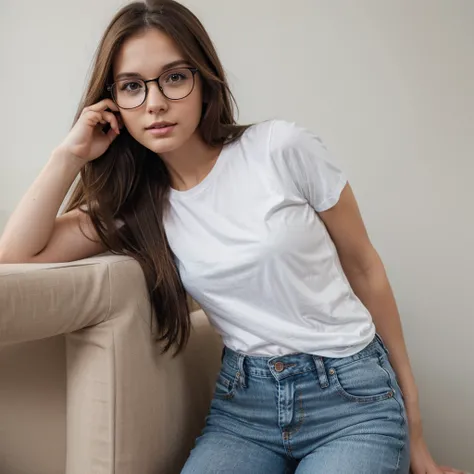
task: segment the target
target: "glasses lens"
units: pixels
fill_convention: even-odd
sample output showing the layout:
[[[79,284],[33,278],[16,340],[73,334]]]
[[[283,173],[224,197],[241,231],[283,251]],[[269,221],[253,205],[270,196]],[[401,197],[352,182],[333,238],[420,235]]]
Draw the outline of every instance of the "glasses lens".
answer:
[[[187,96],[192,92],[194,85],[194,76],[191,70],[184,68],[177,68],[166,72],[160,76],[159,82],[165,96],[173,100],[181,99]]]
[[[113,91],[114,98],[118,106],[124,108],[132,108],[140,106],[145,99],[146,91],[145,83],[143,81],[135,79],[125,79],[114,84]]]

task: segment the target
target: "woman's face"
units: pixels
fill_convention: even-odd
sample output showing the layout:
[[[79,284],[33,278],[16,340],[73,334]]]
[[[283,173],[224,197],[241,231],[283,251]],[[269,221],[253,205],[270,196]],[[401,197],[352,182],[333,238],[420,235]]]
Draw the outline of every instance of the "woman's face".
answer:
[[[129,133],[140,143],[157,154],[165,154],[179,149],[197,132],[202,110],[202,86],[199,74],[195,74],[195,87],[188,96],[180,100],[168,100],[159,89],[156,82],[148,82],[148,96],[141,106],[131,109],[120,109],[121,118]],[[192,76],[185,77],[175,68],[191,67],[173,41],[164,33],[156,29],[151,29],[139,35],[128,38],[121,47],[115,59],[113,66],[114,81],[120,80],[120,85],[115,88],[116,94],[120,94],[123,101],[133,101],[140,94],[141,84],[137,79],[147,80],[156,78],[166,71],[171,73],[163,76],[161,82],[167,95],[178,97],[192,82]],[[163,121],[174,125],[161,130],[148,128],[154,124],[156,128]]]

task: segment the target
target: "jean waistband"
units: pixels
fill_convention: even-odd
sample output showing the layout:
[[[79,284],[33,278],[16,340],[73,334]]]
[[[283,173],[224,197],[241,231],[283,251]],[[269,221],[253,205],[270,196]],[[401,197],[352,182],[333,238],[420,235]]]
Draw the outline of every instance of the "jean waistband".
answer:
[[[243,375],[252,375],[258,377],[273,377],[279,379],[310,371],[317,371],[321,382],[324,384],[327,377],[327,370],[331,368],[336,368],[339,364],[363,358],[373,354],[381,355],[389,353],[380,337],[377,333],[373,340],[363,349],[354,355],[342,358],[330,358],[304,353],[295,353],[277,356],[256,356],[243,354],[235,351],[227,347],[224,348],[222,358],[223,365],[235,370]]]

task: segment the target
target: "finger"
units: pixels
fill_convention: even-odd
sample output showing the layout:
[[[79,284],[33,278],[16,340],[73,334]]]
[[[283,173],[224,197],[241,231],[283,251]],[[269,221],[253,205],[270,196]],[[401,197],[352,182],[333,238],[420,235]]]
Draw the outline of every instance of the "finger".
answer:
[[[103,115],[99,112],[95,112],[90,110],[88,110],[84,112],[83,118],[89,126],[94,127],[98,124],[101,123],[107,123],[102,116]]]
[[[106,120],[110,125],[116,132],[118,135],[120,132],[118,121],[115,115],[111,112],[104,111],[100,113],[105,121]]]
[[[119,112],[119,108],[117,106],[112,100],[107,98],[100,101],[88,107],[87,108],[87,109],[100,112],[105,110],[108,109],[112,110],[116,112]]]
[[[115,130],[116,129],[111,128],[110,129],[107,133],[106,136],[109,142],[110,145],[119,135]]]

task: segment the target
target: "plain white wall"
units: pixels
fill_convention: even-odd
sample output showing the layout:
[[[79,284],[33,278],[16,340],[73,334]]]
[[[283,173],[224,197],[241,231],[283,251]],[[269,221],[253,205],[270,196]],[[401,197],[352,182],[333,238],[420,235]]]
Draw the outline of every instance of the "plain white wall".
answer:
[[[474,2],[470,0],[367,0],[334,2],[327,0],[238,0],[189,0],[185,2],[201,18],[215,42],[240,107],[240,122],[252,122],[277,116],[296,121],[318,132],[349,175],[372,239],[384,260],[399,304],[412,363],[419,386],[427,440],[436,460],[474,471],[474,358],[472,350],[474,331],[474,225],[472,177],[474,173]],[[1,0],[0,33],[0,102],[1,106],[0,227],[50,155],[50,151],[67,133],[82,91],[92,55],[104,26],[123,1]]]

